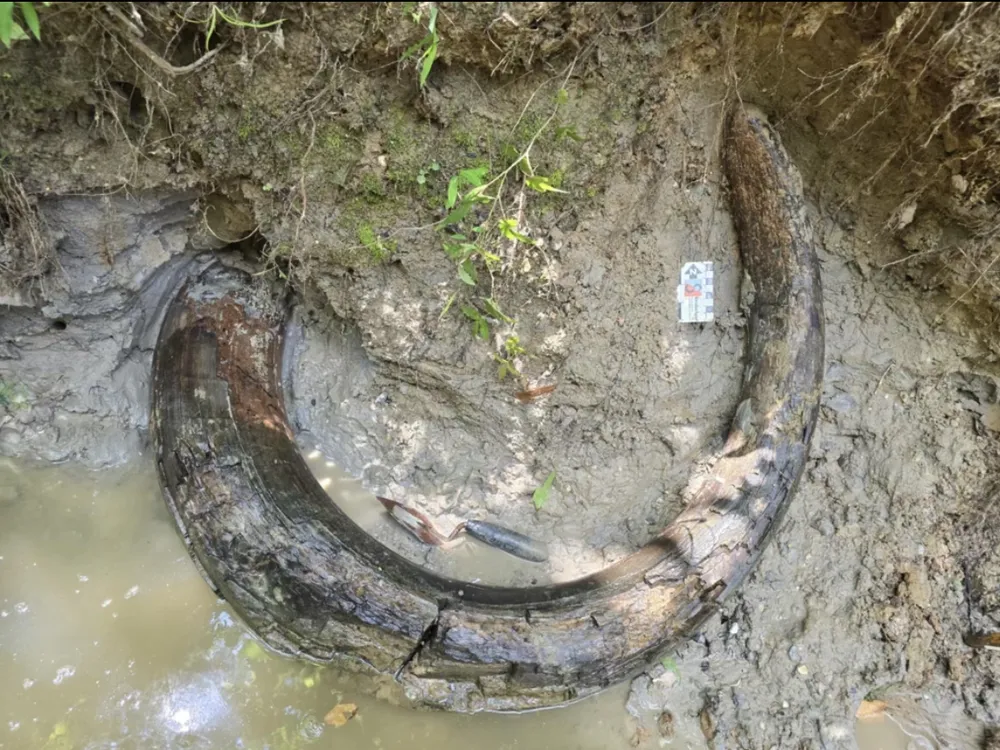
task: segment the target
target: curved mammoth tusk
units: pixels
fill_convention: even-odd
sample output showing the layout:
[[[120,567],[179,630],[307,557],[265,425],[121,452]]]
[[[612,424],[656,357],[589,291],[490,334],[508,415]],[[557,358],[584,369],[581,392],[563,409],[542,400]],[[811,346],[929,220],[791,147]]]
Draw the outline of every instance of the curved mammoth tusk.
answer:
[[[299,453],[285,413],[279,369],[286,307],[254,286],[245,274],[216,265],[178,291],[159,335],[154,364],[153,417],[159,473],[166,500],[192,554],[208,580],[267,643],[278,651],[316,660],[350,657],[401,679],[412,697],[455,710],[517,710],[552,705],[587,695],[630,676],[692,633],[745,578],[780,520],[802,472],[818,412],[824,352],[820,275],[799,179],[774,131],[758,111],[738,106],[727,115],[723,158],[744,267],[755,286],[747,344],[748,370],[739,401],[745,404],[736,427],[740,432],[696,485],[692,502],[663,531],[631,556],[600,572],[566,583],[522,588],[480,585],[435,575],[374,540],[327,498]]]

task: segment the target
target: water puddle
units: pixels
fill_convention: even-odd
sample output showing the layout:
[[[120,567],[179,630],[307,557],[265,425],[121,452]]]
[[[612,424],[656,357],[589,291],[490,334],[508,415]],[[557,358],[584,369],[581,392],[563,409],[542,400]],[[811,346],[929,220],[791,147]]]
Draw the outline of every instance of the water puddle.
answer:
[[[260,647],[224,604],[214,597],[191,563],[163,503],[154,472],[149,465],[94,473],[75,467],[37,468],[0,460],[0,748],[60,750],[110,748],[236,748],[282,750],[311,747],[463,749],[468,747],[603,750],[628,747],[635,728],[624,710],[627,685],[566,708],[513,716],[465,716],[420,710],[391,702],[397,697],[392,687],[377,687],[370,679],[332,667],[320,667],[274,656]],[[684,749],[704,746],[678,737],[666,746]]]
[[[901,730],[897,724],[886,718],[877,718],[858,721],[856,732],[858,744],[861,750],[911,750],[922,750],[924,745],[916,743]]]
[[[384,544],[417,562],[421,562],[441,574],[475,582],[497,585],[531,585],[575,578],[574,574],[564,575],[553,574],[550,563],[541,564],[524,561],[462,534],[445,547],[432,547],[418,541],[391,518],[371,492],[367,491],[360,482],[338,467],[317,449],[309,449],[303,446],[303,453],[310,469],[329,496],[359,525]],[[443,534],[449,534],[461,518],[449,515],[442,518],[432,518],[434,523]]]
[[[75,467],[38,468],[0,459],[0,749],[77,750],[232,747],[250,750],[288,750],[339,743],[351,748],[465,750],[470,747],[578,750],[623,750],[636,746],[636,727],[625,711],[627,684],[566,708],[512,716],[462,716],[404,706],[395,687],[339,668],[317,666],[275,656],[260,646],[224,603],[216,599],[193,566],[167,512],[152,467],[144,465],[95,473]],[[361,525],[381,535],[398,533],[376,502],[355,481],[314,455],[309,463],[331,493]],[[859,722],[859,742],[864,750],[903,750],[908,740],[892,722]],[[488,573],[508,556],[472,543],[456,559],[456,574]],[[640,747],[703,748],[706,744],[695,726],[670,741],[644,733]]]

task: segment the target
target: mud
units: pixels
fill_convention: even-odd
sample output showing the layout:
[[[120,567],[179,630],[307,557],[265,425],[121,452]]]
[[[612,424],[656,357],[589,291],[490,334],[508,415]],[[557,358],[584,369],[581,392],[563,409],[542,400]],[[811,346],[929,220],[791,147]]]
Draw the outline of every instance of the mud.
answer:
[[[569,80],[561,83],[574,54],[540,36],[505,39],[498,53],[517,74],[491,76],[485,62],[460,44],[434,69],[426,94],[415,95],[415,70],[391,66],[409,20],[368,15],[316,44],[316,28],[334,28],[330,17],[287,25],[280,49],[272,32],[228,31],[243,59],[225,50],[204,73],[168,84],[176,101],[158,110],[163,83],[133,69],[116,46],[107,51],[114,76],[129,70],[155,110],[150,129],[125,118],[128,143],[115,133],[109,101],[90,79],[90,52],[57,47],[55,83],[36,87],[30,107],[10,112],[2,139],[55,242],[57,266],[47,287],[8,296],[0,323],[0,453],[101,466],[136,458],[146,446],[149,362],[162,296],[197,251],[240,240],[259,226],[259,248],[300,292],[299,333],[288,353],[288,407],[303,447],[351,475],[357,511],[377,537],[438,571],[490,580],[565,580],[626,555],[681,508],[683,483],[700,456],[717,446],[734,409],[742,373],[741,272],[717,160],[719,117],[727,89],[726,51],[703,17],[603,37],[595,27],[638,28],[656,19],[658,7],[625,4],[608,17],[573,16],[581,55]],[[963,633],[996,630],[1000,568],[995,510],[1000,402],[994,309],[956,283],[945,263],[963,256],[970,230],[923,200],[887,233],[887,209],[902,202],[910,183],[900,178],[890,192],[852,201],[886,134],[845,147],[790,105],[810,84],[792,74],[812,43],[815,60],[839,54],[827,27],[816,38],[789,37],[784,63],[772,60],[741,93],[771,107],[804,180],[822,252],[828,354],[823,406],[808,469],[778,537],[740,593],[675,659],[634,682],[630,704],[636,744],[656,747],[664,709],[718,747],[854,747],[854,711],[869,690],[898,681],[987,725],[1000,723],[996,652],[968,648]],[[545,132],[532,159],[539,173],[560,174],[567,194],[528,195],[520,226],[542,245],[514,247],[502,270],[467,295],[435,232],[407,230],[441,218],[448,176],[475,163],[501,164],[501,141],[524,149],[563,85],[569,95],[555,122],[581,139]],[[458,550],[427,550],[366,507],[369,491],[408,501],[447,524],[469,516],[494,521],[550,542],[551,564],[490,562]],[[716,261],[717,322],[702,327],[676,324],[674,288],[681,262]],[[499,380],[495,356],[512,330],[526,350],[517,363],[529,385],[556,384],[553,393],[526,405],[513,398],[524,383]],[[461,300],[492,296],[517,323],[493,322],[489,342],[475,340],[458,303],[441,316],[453,291]],[[382,45],[350,56],[349,32],[381,18]],[[35,50],[0,57],[15,86],[31,80]],[[557,482],[542,510],[535,512],[531,494],[554,469]],[[226,221],[202,218],[207,195],[226,210]],[[126,184],[137,193],[74,197]],[[837,171],[829,154],[847,149],[849,168]],[[94,102],[73,110],[82,84]],[[503,197],[515,214],[515,191]],[[766,33],[751,43],[774,45]]]

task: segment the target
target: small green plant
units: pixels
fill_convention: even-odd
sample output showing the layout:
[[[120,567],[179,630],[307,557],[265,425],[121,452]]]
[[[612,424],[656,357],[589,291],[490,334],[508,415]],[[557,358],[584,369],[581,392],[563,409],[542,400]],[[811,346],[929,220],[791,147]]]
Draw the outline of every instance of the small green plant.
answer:
[[[10,48],[12,41],[19,41],[29,38],[23,27],[14,17],[14,2],[0,2],[0,40],[6,48]],[[21,19],[36,40],[41,40],[39,19],[33,2],[20,2],[16,4],[19,9]],[[47,7],[51,4],[44,1],[43,6]]]
[[[425,185],[429,176],[432,174],[440,172],[441,167],[439,163],[435,161],[428,166],[421,169],[416,178],[417,185]]]
[[[429,11],[427,33],[421,40],[411,46],[405,51],[400,59],[401,62],[420,54],[417,58],[417,63],[419,70],[418,78],[420,89],[424,88],[427,80],[437,56],[439,37],[436,30],[436,23],[438,11],[437,6],[431,5]],[[410,11],[411,17],[415,22],[419,23],[422,15],[419,10]]]
[[[365,195],[368,202],[377,202],[378,199],[385,197],[386,191],[379,176],[371,172],[365,172],[361,177],[361,192]]]
[[[481,298],[480,302],[482,309],[473,305],[465,305],[461,308],[463,313],[472,323],[473,334],[478,338],[485,340],[489,338],[490,331],[489,322],[490,318],[512,325],[516,322],[504,313],[492,298]],[[445,313],[454,300],[454,293],[446,304]]]
[[[473,334],[480,339],[488,340],[490,332],[488,321],[476,307],[469,305],[464,305],[461,309],[463,313],[472,323]]]
[[[532,498],[535,509],[538,511],[542,509],[546,503],[553,485],[556,478],[556,473],[553,469],[549,474],[543,484],[534,491]]]
[[[499,256],[485,250],[478,244],[465,235],[456,233],[447,236],[443,244],[444,251],[457,263],[457,271],[459,279],[468,286],[476,286],[478,282],[478,272],[474,263],[477,258],[481,258],[490,268],[501,262]]]
[[[524,244],[535,245],[535,241],[518,230],[516,219],[508,218],[499,220],[498,227],[502,236],[512,241],[526,243]]]
[[[517,367],[515,361],[517,357],[526,354],[526,350],[520,345],[519,338],[516,334],[509,334],[504,343],[504,350],[502,354],[494,354],[494,359],[499,363],[498,374],[498,378],[501,382],[509,375],[516,378],[521,378],[521,372]]]
[[[490,206],[486,220],[474,223],[467,233],[450,231],[443,241],[443,250],[456,262],[459,279],[466,285],[475,286],[480,282],[476,262],[481,260],[491,272],[501,263],[500,255],[486,248],[496,245],[496,239],[491,237],[492,217],[499,209],[499,197],[508,176],[516,167],[523,173],[523,188],[539,193],[566,192],[556,187],[548,176],[534,174],[527,149],[497,176],[488,180],[488,166],[477,166],[461,170],[449,180],[444,206],[450,211],[436,226],[440,229],[459,226],[466,222],[476,206]],[[495,224],[499,238],[534,246],[537,242],[520,230],[516,218],[502,217]]]
[[[204,44],[206,49],[210,49],[210,41],[216,29],[218,21],[220,20],[232,26],[239,28],[264,29],[281,24],[285,20],[284,18],[265,23],[259,23],[244,21],[237,16],[225,13],[218,5],[213,3],[211,12],[208,18],[200,22],[207,26]]]
[[[369,224],[362,224],[358,226],[357,231],[359,241],[371,255],[375,261],[381,262],[387,259],[394,251],[396,246],[394,241],[386,241],[376,234],[373,227]]]
[[[675,674],[679,680],[681,676],[681,673],[675,659],[667,655],[660,660],[664,669]]]
[[[557,141],[565,139],[570,139],[577,142],[582,142],[583,138],[578,134],[574,127],[570,126],[560,126],[555,129],[555,137]]]

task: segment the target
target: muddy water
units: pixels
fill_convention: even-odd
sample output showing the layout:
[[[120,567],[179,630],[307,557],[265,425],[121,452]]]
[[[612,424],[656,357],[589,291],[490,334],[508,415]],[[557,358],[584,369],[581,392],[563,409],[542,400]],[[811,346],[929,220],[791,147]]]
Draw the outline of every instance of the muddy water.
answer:
[[[390,518],[373,494],[365,489],[361,482],[342,470],[318,449],[299,442],[309,467],[327,493],[350,517],[370,534],[394,550],[409,550],[412,557],[421,558],[438,572],[465,580],[496,585],[513,584],[528,582],[541,583],[574,577],[553,575],[549,565],[524,561],[477,541],[466,535],[459,535],[455,540],[440,548],[422,544]],[[448,535],[463,518],[450,514],[431,517],[441,534]]]
[[[73,467],[41,468],[0,460],[0,749],[29,748],[236,748],[284,750],[341,742],[348,748],[534,748],[626,749],[637,731],[624,709],[626,685],[564,709],[512,716],[463,716],[419,710],[401,704],[397,693],[358,674],[286,660],[262,649],[224,603],[214,597],[192,565],[161,500],[155,474],[149,464],[95,473]],[[362,525],[378,534],[396,532],[375,501],[353,480],[315,453],[308,462],[329,493]],[[458,569],[472,577],[504,566],[506,556],[472,542],[455,550]],[[863,750],[904,750],[908,740],[893,723],[866,723],[858,727]],[[642,747],[704,748],[700,733],[681,719],[673,741],[644,739]],[[357,704],[358,714],[340,728],[325,724],[325,715],[342,702]]]
[[[924,747],[905,734],[892,720],[880,716],[881,718],[859,721],[857,727],[857,741],[861,750],[909,750]]]
[[[395,703],[392,689],[379,699],[368,679],[335,668],[306,665],[266,653],[226,607],[213,596],[192,565],[164,507],[154,473],[150,465],[93,473],[73,467],[37,468],[0,462],[0,749],[31,748],[237,748],[283,750],[313,746],[364,748],[627,748],[634,730],[624,709],[625,686],[564,709],[514,716],[462,716],[418,710]],[[325,715],[340,703],[356,703],[358,714],[340,729],[323,723]],[[704,743],[677,737],[669,747],[700,747]],[[474,568],[476,551],[468,550]]]

